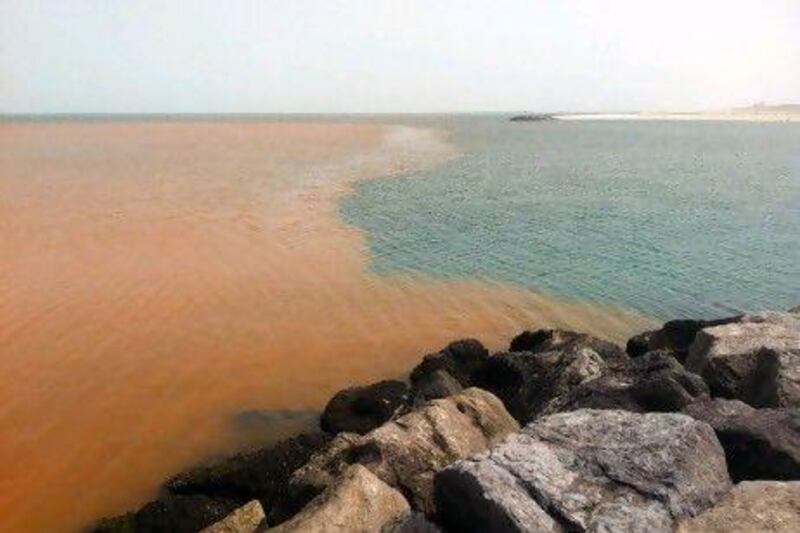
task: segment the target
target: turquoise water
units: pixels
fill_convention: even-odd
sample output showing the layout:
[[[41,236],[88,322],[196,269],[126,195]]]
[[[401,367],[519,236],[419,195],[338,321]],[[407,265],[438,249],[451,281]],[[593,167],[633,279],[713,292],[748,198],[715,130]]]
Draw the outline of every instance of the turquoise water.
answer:
[[[746,310],[781,309],[800,304],[800,124],[771,123],[586,121],[578,122],[508,123],[498,116],[452,118],[427,121],[449,130],[464,156],[426,172],[362,182],[341,206],[345,221],[365,230],[372,255],[371,268],[380,273],[410,272],[449,278],[479,278],[508,283],[565,298],[622,305],[656,317],[720,316]]]

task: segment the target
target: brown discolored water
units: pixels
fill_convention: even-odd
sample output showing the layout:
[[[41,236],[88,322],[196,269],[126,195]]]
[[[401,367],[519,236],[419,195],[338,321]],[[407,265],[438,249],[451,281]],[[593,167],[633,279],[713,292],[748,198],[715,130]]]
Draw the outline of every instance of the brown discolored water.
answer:
[[[425,353],[459,336],[476,336],[497,349],[522,327],[558,325],[590,331],[618,340],[648,324],[648,319],[615,309],[560,302],[509,286],[376,275],[370,271],[362,234],[340,222],[336,201],[353,181],[430,165],[458,155],[440,131],[374,124],[181,121],[0,123],[0,531],[74,531],[100,517],[131,509],[152,497],[163,478],[200,460],[251,445],[231,421],[244,410],[317,410],[332,393],[346,385],[403,374]]]

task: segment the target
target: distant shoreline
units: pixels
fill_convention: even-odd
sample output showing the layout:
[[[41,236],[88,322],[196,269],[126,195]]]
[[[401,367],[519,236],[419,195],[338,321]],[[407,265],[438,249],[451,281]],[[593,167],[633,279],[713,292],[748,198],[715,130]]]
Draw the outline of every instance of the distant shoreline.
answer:
[[[784,122],[800,122],[800,103],[772,106],[757,106],[701,111],[620,111],[610,112],[600,111],[580,112],[566,111],[540,112],[523,112],[510,110],[480,111],[378,112],[303,112],[223,113],[165,113],[161,112],[147,113],[47,113],[40,114],[26,113],[0,113],[0,122],[63,122],[82,121],[93,122],[136,121],[239,121],[243,122],[276,121],[304,122],[311,121],[339,121],[348,122],[369,119],[387,121],[400,117],[490,116],[517,118],[531,116],[561,120],[694,120],[717,121]]]
[[[732,111],[728,112],[685,112],[665,113],[643,112],[621,113],[575,113],[553,114],[554,118],[558,120],[574,121],[583,120],[629,120],[652,121],[729,121],[752,122],[800,122],[800,112],[769,112],[749,111],[743,112]]]

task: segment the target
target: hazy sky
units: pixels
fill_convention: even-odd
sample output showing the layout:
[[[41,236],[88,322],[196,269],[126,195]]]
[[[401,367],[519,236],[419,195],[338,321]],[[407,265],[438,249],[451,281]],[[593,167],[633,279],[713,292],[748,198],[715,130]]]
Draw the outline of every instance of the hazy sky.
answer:
[[[800,0],[607,0],[603,1],[443,0],[0,0],[0,112],[391,112],[402,111],[702,109],[766,102],[800,101]]]

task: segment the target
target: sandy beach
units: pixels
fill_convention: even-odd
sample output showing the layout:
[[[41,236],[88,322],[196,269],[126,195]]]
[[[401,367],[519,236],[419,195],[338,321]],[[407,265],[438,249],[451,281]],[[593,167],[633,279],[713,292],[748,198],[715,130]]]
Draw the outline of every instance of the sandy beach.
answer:
[[[76,531],[98,518],[129,510],[151,498],[164,478],[198,461],[255,444],[231,423],[240,412],[256,410],[312,411],[342,386],[404,373],[424,354],[459,336],[475,336],[497,349],[523,327],[557,325],[591,332],[619,341],[649,325],[648,319],[615,309],[560,302],[512,287],[467,281],[440,281],[411,276],[379,276],[371,272],[363,234],[340,221],[336,201],[354,181],[436,164],[459,153],[440,131],[371,124],[161,121],[105,122],[0,123],[0,307],[0,531]]]

